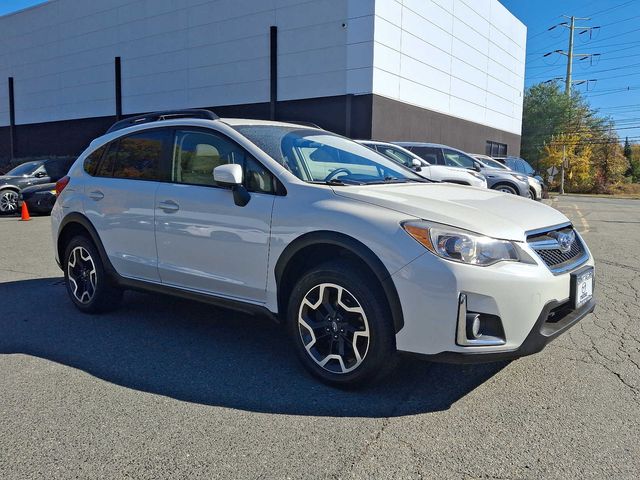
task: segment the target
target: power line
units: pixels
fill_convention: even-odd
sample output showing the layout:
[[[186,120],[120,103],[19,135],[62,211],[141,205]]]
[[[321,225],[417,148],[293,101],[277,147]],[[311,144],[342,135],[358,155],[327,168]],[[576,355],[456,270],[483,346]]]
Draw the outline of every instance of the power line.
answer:
[[[636,33],[634,32],[640,31],[640,28],[636,28],[625,32],[617,33],[615,35],[608,37],[598,39],[591,42],[588,44],[591,45],[596,44],[600,42],[609,40],[623,36],[632,33]]]
[[[601,24],[601,28],[603,28],[616,24],[622,23],[639,18],[640,18],[640,15],[636,15],[636,16],[629,17],[624,19],[612,22],[602,25]]]
[[[619,8],[621,8],[632,3],[636,0],[629,0],[627,1],[622,3],[590,14],[588,16],[592,17],[598,15],[605,16],[603,15],[608,15],[608,13]]]

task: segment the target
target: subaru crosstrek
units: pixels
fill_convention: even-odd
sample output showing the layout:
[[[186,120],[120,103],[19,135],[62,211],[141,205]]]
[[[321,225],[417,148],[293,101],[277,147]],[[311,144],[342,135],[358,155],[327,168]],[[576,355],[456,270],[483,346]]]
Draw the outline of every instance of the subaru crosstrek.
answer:
[[[491,361],[518,357],[540,351],[545,344],[593,311],[594,261],[585,243],[564,215],[548,206],[493,190],[429,182],[414,172],[347,138],[311,126],[255,120],[220,119],[208,111],[177,111],[135,117],[115,124],[107,134],[93,141],[57,186],[59,195],[51,216],[55,249],[71,300],[82,312],[93,313],[115,308],[125,289],[143,289],[197,299],[250,312],[260,312],[284,322],[301,363],[314,375],[331,384],[352,385],[370,381],[388,371],[398,351],[422,354],[431,359],[456,362]]]

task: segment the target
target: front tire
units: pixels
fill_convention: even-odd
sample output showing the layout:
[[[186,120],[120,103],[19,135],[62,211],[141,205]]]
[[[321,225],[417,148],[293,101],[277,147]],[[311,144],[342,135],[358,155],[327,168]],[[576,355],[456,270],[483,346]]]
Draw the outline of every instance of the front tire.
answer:
[[[310,373],[324,382],[336,386],[358,386],[383,376],[395,364],[395,335],[388,306],[381,286],[362,271],[357,263],[330,261],[304,274],[297,283],[290,297],[288,312],[288,327],[297,354],[303,365]]]
[[[5,189],[0,192],[0,214],[14,214],[17,210],[18,198],[19,196],[17,192],[13,190],[9,189]]]
[[[100,256],[92,241],[83,236],[75,236],[69,243],[65,251],[64,262],[64,272],[67,291],[74,305],[84,313],[98,313],[112,310],[119,306],[122,296],[122,290],[114,285],[106,273]]]
[[[516,195],[518,195],[518,191],[512,186],[507,184],[500,184],[493,187],[493,188],[498,191],[505,193]]]

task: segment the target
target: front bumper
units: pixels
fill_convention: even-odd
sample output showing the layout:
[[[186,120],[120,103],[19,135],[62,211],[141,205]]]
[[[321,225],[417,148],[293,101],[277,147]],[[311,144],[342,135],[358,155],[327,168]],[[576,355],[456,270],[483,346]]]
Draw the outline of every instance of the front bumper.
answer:
[[[533,328],[519,348],[513,351],[484,354],[461,352],[445,352],[427,356],[430,361],[450,363],[484,363],[510,360],[540,352],[547,344],[594,311],[597,302],[593,298],[577,310],[566,308],[567,302],[563,304],[553,301],[549,303],[544,307]],[[562,317],[558,320],[550,318],[550,314],[557,311],[562,312]]]
[[[431,356],[432,360],[463,362],[488,362],[531,354],[541,350],[550,341],[565,331],[593,310],[595,303],[593,299],[585,305],[574,311],[567,307],[571,294],[571,272],[555,275],[533,254],[536,265],[503,261],[487,268],[456,263],[441,259],[430,253],[425,254],[391,276],[399,293],[404,319],[404,326],[396,335],[397,348],[401,351]],[[505,341],[500,345],[481,345],[463,346],[456,343],[458,308],[461,293],[466,296],[469,311],[500,319]],[[594,265],[590,254],[588,260],[572,270]],[[548,320],[550,312],[556,313],[561,310],[562,315],[556,314],[553,322]]]

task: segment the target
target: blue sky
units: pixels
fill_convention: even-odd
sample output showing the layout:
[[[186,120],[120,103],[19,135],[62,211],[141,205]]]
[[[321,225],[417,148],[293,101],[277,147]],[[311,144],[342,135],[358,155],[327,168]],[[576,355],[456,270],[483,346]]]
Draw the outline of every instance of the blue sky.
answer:
[[[629,136],[632,140],[640,142],[640,0],[499,0],[528,27],[526,86],[557,77],[564,77],[566,70],[566,57],[555,54],[545,58],[544,54],[554,50],[567,49],[568,30],[559,27],[549,32],[548,28],[566,20],[561,15],[570,15],[593,18],[589,21],[580,21],[578,25],[599,27],[590,39],[588,34],[576,35],[576,53],[601,53],[592,63],[588,60],[576,60],[574,66],[574,79],[598,81],[589,85],[577,86],[579,90],[584,91],[594,107],[599,108],[602,114],[610,115],[617,121],[618,131],[621,137]],[[0,0],[0,15],[39,3],[43,0]]]
[[[546,29],[567,20],[561,15],[573,15],[577,17],[591,17],[591,21],[579,21],[575,25],[599,27],[590,39],[588,33],[576,35],[575,53],[601,53],[592,63],[587,59],[574,61],[574,79],[598,81],[589,85],[588,90],[586,85],[574,87],[584,92],[593,107],[599,108],[602,114],[610,115],[616,120],[619,134],[622,138],[629,136],[630,140],[640,142],[640,0],[499,0],[528,27],[526,86],[557,77],[564,77],[566,73],[566,57],[555,54],[545,58],[544,54],[551,51],[568,48],[568,32],[566,28]]]
[[[2,15],[34,5],[41,3],[43,3],[43,0],[0,0],[0,15]]]

